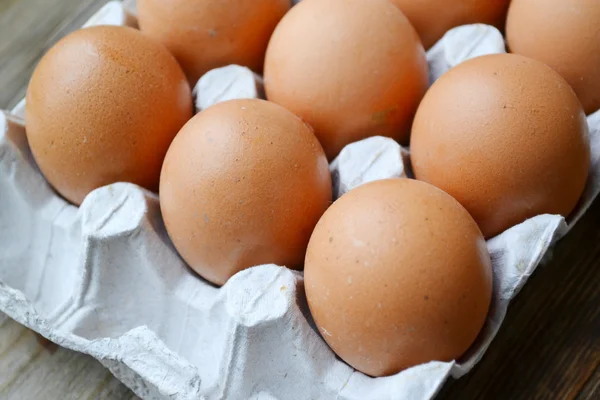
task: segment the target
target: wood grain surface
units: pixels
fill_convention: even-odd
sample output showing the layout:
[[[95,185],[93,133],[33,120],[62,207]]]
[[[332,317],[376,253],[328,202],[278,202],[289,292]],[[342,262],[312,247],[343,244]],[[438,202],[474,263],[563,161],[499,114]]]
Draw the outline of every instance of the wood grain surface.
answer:
[[[507,318],[498,336],[482,361],[471,373],[461,380],[449,382],[439,395],[439,399],[564,399],[585,400],[600,399],[600,201],[597,201],[579,224],[554,250],[552,260],[539,268],[509,309]],[[60,348],[0,314],[0,399],[15,400],[44,399],[131,399],[136,397],[96,361],[89,357]],[[107,0],[0,0],[0,108],[10,108],[21,99],[32,71],[42,54],[61,37],[83,24]]]
[[[60,348],[54,344],[47,341],[33,332],[11,320],[6,318],[0,325],[0,398],[9,400],[58,399],[135,399],[136,397],[105,368],[92,358]]]

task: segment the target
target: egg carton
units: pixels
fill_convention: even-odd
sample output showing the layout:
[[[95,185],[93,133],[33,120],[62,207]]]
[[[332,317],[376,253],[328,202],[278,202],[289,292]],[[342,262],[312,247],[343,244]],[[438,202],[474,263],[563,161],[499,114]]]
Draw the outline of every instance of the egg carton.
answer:
[[[262,265],[238,273],[219,290],[193,273],[177,254],[169,240],[162,221],[157,196],[134,185],[120,182],[93,191],[78,209],[58,196],[44,180],[32,157],[24,131],[24,100],[10,113],[0,113],[0,311],[61,346],[93,356],[138,395],[146,399],[312,399],[379,400],[398,399],[427,400],[434,397],[448,377],[462,377],[480,360],[501,326],[509,304],[545,256],[550,247],[572,227],[600,191],[600,112],[589,117],[592,151],[592,170],[580,207],[569,221],[558,215],[540,215],[519,224],[487,242],[493,265],[494,283],[492,304],[485,326],[473,347],[458,361],[422,364],[389,377],[374,379],[352,369],[336,357],[316,331],[305,302],[302,273],[273,265]],[[375,137],[348,145],[330,165],[336,197],[364,183],[378,179],[407,176],[410,153],[389,138]],[[468,25],[451,30],[428,53],[431,82],[451,67],[474,56],[505,51],[503,37],[494,27],[483,25]],[[132,24],[131,13],[127,14],[121,2],[109,2],[88,24]]]

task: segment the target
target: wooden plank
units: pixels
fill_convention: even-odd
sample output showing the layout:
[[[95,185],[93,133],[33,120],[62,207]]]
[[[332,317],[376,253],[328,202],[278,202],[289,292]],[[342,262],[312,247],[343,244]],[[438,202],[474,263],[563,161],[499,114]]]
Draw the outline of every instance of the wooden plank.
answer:
[[[577,398],[577,400],[594,399],[600,399],[600,366],[598,366],[595,371],[590,377],[584,386],[583,389]]]
[[[132,400],[136,398],[125,386],[113,377],[111,373],[93,358],[61,348],[13,321],[9,319],[0,329],[0,388],[0,398],[7,400],[51,399],[115,399]]]
[[[94,12],[107,2],[107,0],[64,0],[51,2],[46,0],[1,0],[0,5],[0,71],[2,71],[0,78],[0,108],[9,108],[13,106],[24,96],[28,81],[41,56],[57,41],[65,35],[81,26]]]

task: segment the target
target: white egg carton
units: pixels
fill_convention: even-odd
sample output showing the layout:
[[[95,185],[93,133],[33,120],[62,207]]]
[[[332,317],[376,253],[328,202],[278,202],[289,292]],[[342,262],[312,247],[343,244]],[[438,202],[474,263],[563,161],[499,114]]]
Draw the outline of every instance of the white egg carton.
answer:
[[[165,232],[156,196],[131,184],[118,183],[93,191],[78,209],[55,194],[40,174],[31,155],[23,127],[23,102],[9,115],[0,114],[0,311],[60,345],[95,357],[143,399],[308,399],[385,400],[398,399],[427,400],[433,398],[449,376],[461,377],[479,361],[499,329],[508,306],[554,242],[568,231],[600,191],[600,111],[589,118],[592,148],[592,173],[580,208],[568,225],[560,215],[540,215],[512,228],[487,243],[493,260],[494,288],[490,314],[477,342],[459,362],[430,362],[389,377],[373,379],[347,366],[335,356],[312,326],[303,293],[303,274],[272,265],[258,266],[237,274],[220,290],[195,275],[178,257]],[[370,180],[404,176],[408,152],[390,139],[376,137],[348,145],[331,165],[336,196]],[[432,81],[451,67],[473,56],[505,51],[501,34],[489,25],[469,25],[452,30],[428,52]],[[119,2],[110,2],[91,22],[122,24],[129,20]]]

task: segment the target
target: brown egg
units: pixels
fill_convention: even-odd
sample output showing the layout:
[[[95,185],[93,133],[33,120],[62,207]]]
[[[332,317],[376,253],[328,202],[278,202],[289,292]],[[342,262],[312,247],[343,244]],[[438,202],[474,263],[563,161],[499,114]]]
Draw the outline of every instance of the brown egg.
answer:
[[[191,83],[195,84],[202,74],[212,69],[231,64],[245,65],[259,73],[262,69],[265,53],[269,39],[278,22],[289,9],[291,5],[290,0],[222,0],[218,1],[196,0],[138,0],[138,18],[140,29],[146,34],[164,44],[175,56],[182,66]]]
[[[566,81],[550,68],[540,62],[517,55],[501,54],[480,57],[468,61],[450,70],[432,86],[423,100],[414,121],[411,142],[411,158],[416,178],[433,184],[456,198],[474,217],[486,237],[491,237],[533,216],[543,213],[569,215],[576,205],[585,185],[590,163],[589,133],[585,115],[577,97]]]
[[[320,145],[309,127],[293,114],[276,104],[257,99],[226,101],[206,109],[188,122],[174,140],[165,160],[161,177],[160,202],[167,230],[177,250],[193,269],[209,281],[221,285],[237,272],[256,265],[272,263],[293,268],[301,267],[309,237],[316,223],[331,201],[331,180],[326,158]]]
[[[180,67],[170,53],[161,45],[145,37],[138,31],[131,28],[112,26],[100,26],[79,30],[65,37],[47,52],[35,70],[27,90],[26,120],[27,135],[32,152],[42,172],[53,187],[69,201],[79,205],[89,192],[99,187],[119,181],[132,182],[153,191],[157,191],[162,162],[170,143],[178,131],[192,115],[191,90]]]
[[[391,375],[407,368],[434,360],[447,361],[459,358],[473,343],[484,323],[491,300],[492,286],[491,262],[483,236],[467,211],[449,195],[426,183],[407,179],[391,179],[369,183],[350,191],[331,206],[318,223],[309,243],[305,265],[305,287],[310,310],[323,337],[337,355],[353,367],[371,376]]]
[[[508,7],[511,0],[389,0],[400,8],[412,23],[422,40],[424,46],[427,50],[436,43],[448,30],[461,25],[477,23],[483,23],[502,28]]]
[[[409,128],[417,106],[427,87],[427,65],[424,51],[414,30],[404,15],[386,0],[303,0],[286,15],[276,29],[269,44],[265,62],[265,88],[268,99],[284,106],[312,125],[328,157],[332,159],[349,143],[375,135],[388,136],[404,142],[408,139]]]
[[[600,1],[596,0],[513,0],[510,7],[506,25],[507,42],[511,52],[534,58],[547,64],[560,74],[572,86],[583,105],[585,112],[589,114],[600,109]]]

